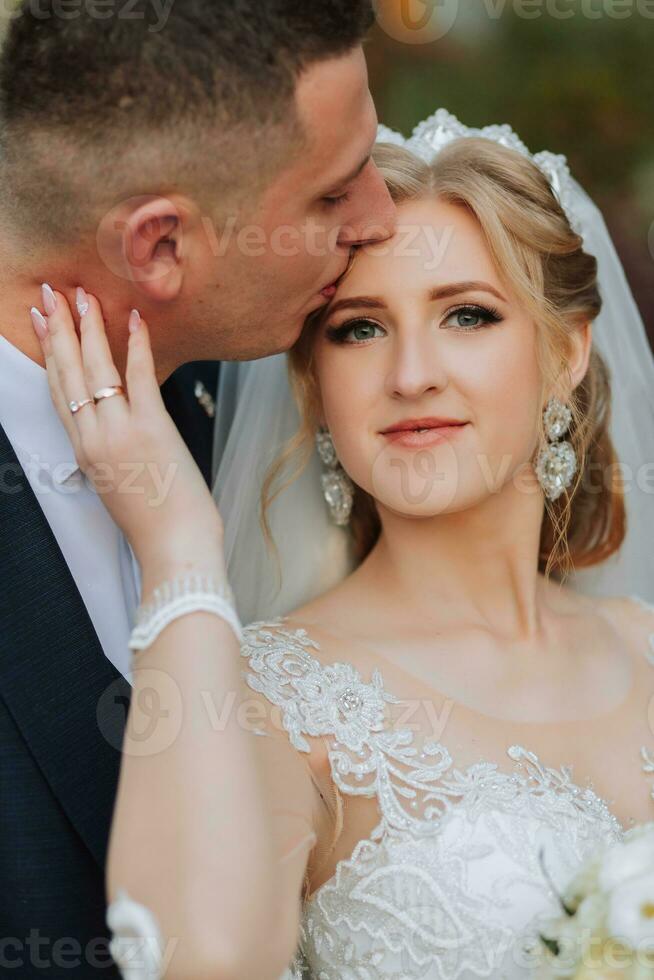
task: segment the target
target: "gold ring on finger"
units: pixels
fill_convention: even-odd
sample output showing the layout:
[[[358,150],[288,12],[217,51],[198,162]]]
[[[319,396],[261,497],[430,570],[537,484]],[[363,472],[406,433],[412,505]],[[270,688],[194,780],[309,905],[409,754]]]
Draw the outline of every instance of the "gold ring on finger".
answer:
[[[114,386],[104,387],[94,393],[93,398],[94,403],[96,404],[102,400],[119,395],[124,396],[125,392],[123,386],[119,385]]]
[[[78,412],[84,407],[91,404],[94,404],[94,399],[90,398],[86,398],[79,401],[73,400],[69,402],[69,407],[71,414],[75,415]]]

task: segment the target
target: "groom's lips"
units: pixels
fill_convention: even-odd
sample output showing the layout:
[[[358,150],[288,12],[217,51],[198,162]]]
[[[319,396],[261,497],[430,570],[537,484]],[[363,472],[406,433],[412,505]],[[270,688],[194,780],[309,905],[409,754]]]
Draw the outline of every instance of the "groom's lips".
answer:
[[[349,270],[354,256],[354,249],[352,249],[349,255],[347,264],[340,275],[334,280],[319,291],[319,294],[324,297],[327,301],[331,300],[335,294],[341,281]]]

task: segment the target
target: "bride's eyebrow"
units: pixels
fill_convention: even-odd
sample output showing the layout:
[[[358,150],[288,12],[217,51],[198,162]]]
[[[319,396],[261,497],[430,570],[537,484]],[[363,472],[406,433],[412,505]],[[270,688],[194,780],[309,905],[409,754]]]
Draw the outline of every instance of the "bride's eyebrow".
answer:
[[[387,309],[386,305],[382,299],[373,297],[363,297],[358,297],[344,298],[335,302],[328,310],[328,315],[331,315],[343,309],[352,308],[361,308],[381,310]]]
[[[462,293],[472,291],[489,293],[503,302],[507,302],[506,298],[489,283],[482,281],[464,281],[460,282],[442,285],[428,291],[429,302],[458,295]],[[366,296],[344,298],[336,301],[328,310],[328,317],[344,309],[361,308],[377,310],[387,310],[387,305],[381,298]]]
[[[463,281],[444,285],[433,288],[429,293],[429,298],[431,301],[454,296],[464,292],[475,291],[489,293],[504,302],[507,302],[506,298],[490,284],[484,281]]]

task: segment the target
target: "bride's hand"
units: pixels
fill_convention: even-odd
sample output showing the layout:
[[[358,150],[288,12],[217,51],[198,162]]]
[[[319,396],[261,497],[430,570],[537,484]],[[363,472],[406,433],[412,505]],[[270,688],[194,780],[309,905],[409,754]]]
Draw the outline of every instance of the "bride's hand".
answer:
[[[57,291],[49,295],[45,289],[47,316],[43,323],[33,314],[32,319],[44,353],[53,402],[73,445],[78,464],[94,486],[111,515],[126,535],[143,570],[144,586],[185,571],[196,570],[217,575],[223,575],[222,524],[219,513],[200,472],[164,406],[156,378],[147,325],[134,310],[130,317],[125,393],[104,398],[94,404],[92,396],[101,389],[123,384],[108,345],[100,303],[95,297],[81,295],[80,342],[66,297]],[[90,401],[73,414],[71,403]]]

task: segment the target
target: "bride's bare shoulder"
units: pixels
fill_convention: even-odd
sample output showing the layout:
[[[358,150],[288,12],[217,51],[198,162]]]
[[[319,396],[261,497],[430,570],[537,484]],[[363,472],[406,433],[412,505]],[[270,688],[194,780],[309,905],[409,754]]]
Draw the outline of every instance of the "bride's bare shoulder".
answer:
[[[301,649],[321,663],[328,664],[345,659],[351,660],[347,636],[338,628],[339,618],[333,619],[318,605],[310,603],[286,615],[265,621],[258,621],[247,626],[244,632],[246,646],[251,647],[270,637],[278,644],[286,645],[290,648]]]
[[[340,584],[298,607],[283,618],[286,625],[293,629],[302,629],[319,644],[329,649],[336,648],[347,641],[348,633],[354,632],[348,628],[348,624],[352,624],[352,609],[357,607],[350,597],[351,590],[344,587],[345,583]]]
[[[360,658],[356,640],[356,617],[350,603],[340,590],[334,589],[302,605],[280,619],[277,629],[293,637],[297,637],[308,644],[309,652],[319,661],[325,665],[344,661],[356,667]]]
[[[629,595],[595,597],[588,599],[597,614],[607,619],[624,639],[629,647],[639,654],[643,652],[650,652],[654,658],[654,605],[638,596]]]
[[[598,612],[616,617],[627,623],[650,625],[654,625],[654,604],[636,595],[618,595],[610,596],[593,597],[590,600]]]

